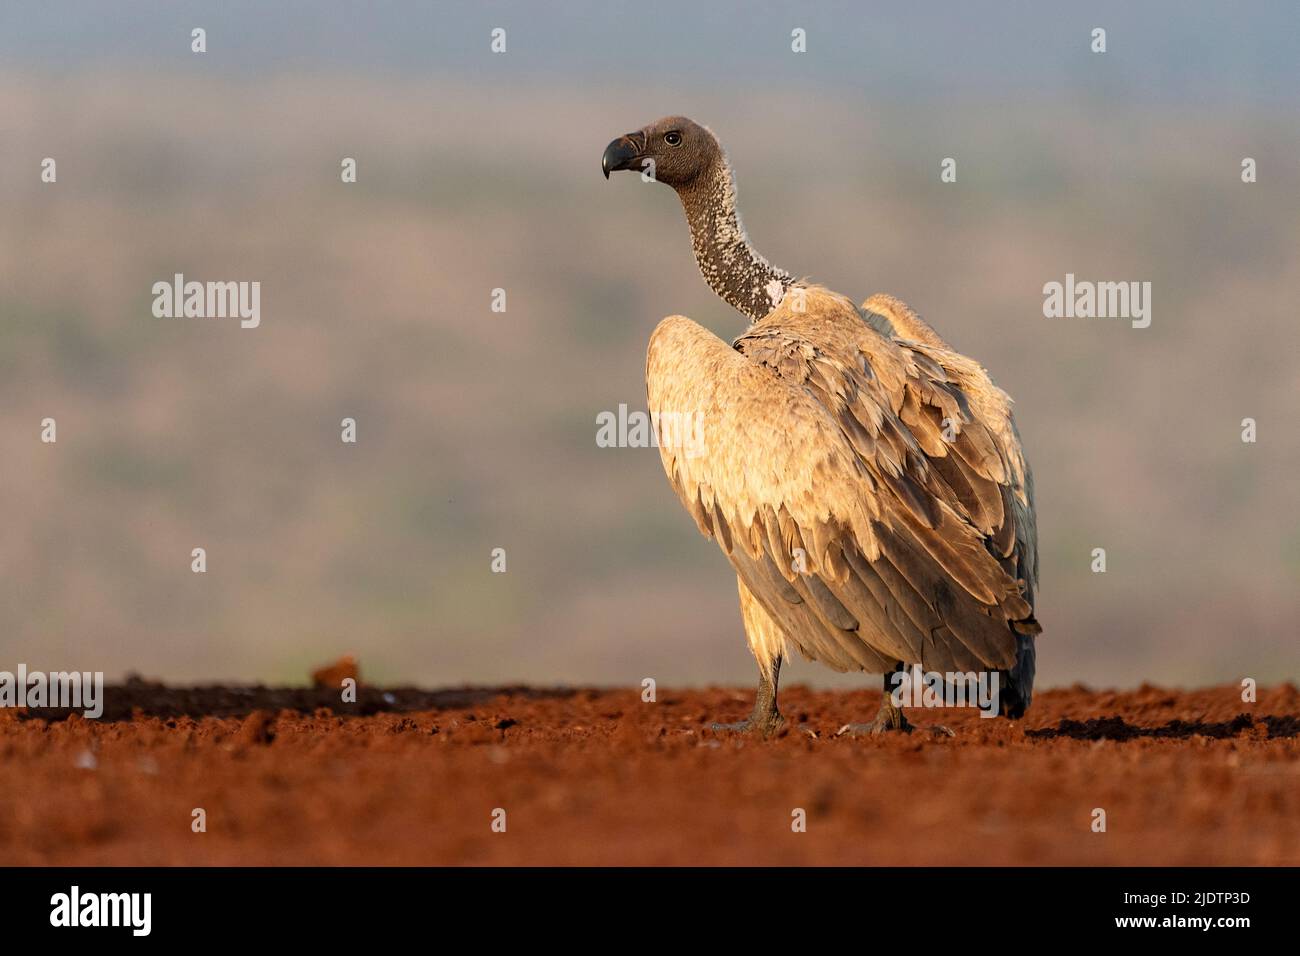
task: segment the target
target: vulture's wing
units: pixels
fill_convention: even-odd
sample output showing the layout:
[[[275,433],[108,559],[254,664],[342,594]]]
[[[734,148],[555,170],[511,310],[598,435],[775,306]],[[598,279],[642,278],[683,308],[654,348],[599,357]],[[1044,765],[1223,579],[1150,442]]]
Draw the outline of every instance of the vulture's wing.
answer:
[[[1025,582],[1027,598],[1032,606],[1037,585],[1037,536],[1032,473],[1024,457],[1021,441],[1012,413],[1010,398],[993,384],[986,371],[976,362],[954,350],[911,308],[893,296],[878,293],[862,303],[861,310],[869,325],[897,340],[899,347],[923,352],[941,364],[946,377],[967,397],[976,419],[988,429],[1006,464],[1005,477],[1000,483],[1011,491],[1011,507],[1003,512],[1014,528],[1013,567],[1008,569]],[[994,536],[1006,535],[1006,527],[993,528]],[[943,471],[946,463],[938,461],[937,466]],[[983,474],[986,479],[995,480],[993,474]],[[958,478],[954,491],[963,484]]]
[[[674,488],[704,534],[716,538],[749,589],[804,654],[839,670],[887,671],[899,659],[946,671],[1009,667],[1015,660],[1017,634],[1038,630],[1021,584],[1014,575],[1016,540],[1012,464],[993,435],[977,418],[977,406],[941,362],[919,345],[905,349],[869,329],[849,301],[820,290],[800,316],[776,310],[731,347],[682,316],[665,319],[652,336],[647,362],[647,384],[665,469]],[[944,440],[945,419],[955,428],[951,443]]]

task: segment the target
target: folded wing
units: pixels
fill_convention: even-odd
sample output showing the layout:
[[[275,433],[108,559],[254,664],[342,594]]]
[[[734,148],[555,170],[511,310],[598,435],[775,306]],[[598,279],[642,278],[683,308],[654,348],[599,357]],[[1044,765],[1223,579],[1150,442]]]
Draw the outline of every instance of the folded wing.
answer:
[[[1033,531],[1025,528],[1027,480],[1004,394],[994,388],[977,364],[936,343],[897,339],[872,327],[849,301],[824,290],[807,288],[797,301],[791,296],[731,347],[684,316],[665,318],[653,335],[647,359],[647,384],[664,466],[670,482],[703,533],[716,539],[747,587],[804,655],[839,670],[887,671],[900,660],[943,671],[1010,667],[1016,659],[1016,634],[1036,634],[1025,557]]]

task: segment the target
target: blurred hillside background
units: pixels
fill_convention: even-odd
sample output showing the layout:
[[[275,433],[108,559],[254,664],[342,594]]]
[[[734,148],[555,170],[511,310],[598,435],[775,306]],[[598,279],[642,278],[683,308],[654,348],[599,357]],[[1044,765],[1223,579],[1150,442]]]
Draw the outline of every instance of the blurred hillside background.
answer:
[[[729,339],[744,325],[699,279],[676,198],[631,176],[602,180],[598,158],[610,138],[674,111],[711,125],[730,149],[749,235],[772,261],[859,299],[883,290],[904,298],[1011,393],[1037,481],[1042,557],[1040,683],[1118,685],[1296,679],[1300,565],[1300,123],[1300,10],[1292,2],[1105,4],[1061,14],[1039,4],[931,4],[867,11],[862,4],[563,4],[555,14],[535,4],[6,3],[0,23],[0,668],[91,669],[183,680],[303,681],[311,666],[353,651],[369,680],[405,682],[751,682],[730,567],[676,503],[654,449],[598,449],[596,414],[644,404],[644,344],[661,316],[684,312]],[[189,279],[261,281],[262,323],[153,318],[151,285],[179,271]],[[1044,319],[1042,286],[1070,272],[1081,279],[1152,281],[1154,322]],[[799,660],[788,681],[860,684]],[[359,183],[340,183],[342,157],[358,159]],[[357,418],[358,444],[340,443],[339,421]],[[507,28],[507,54],[489,53],[489,31]],[[188,52],[194,26],[208,30],[208,53]],[[1108,53],[1088,51],[1094,26],[1107,28]],[[39,442],[44,417],[58,419],[58,444]],[[942,158],[957,158],[958,183],[939,182]],[[1258,444],[1241,443],[1242,418],[1258,419]],[[191,573],[191,548],[207,548],[208,573]],[[808,53],[790,53],[792,28],[808,30]],[[39,182],[45,156],[58,160],[58,184]],[[490,573],[492,548],[507,549],[508,573]],[[1259,183],[1240,182],[1245,156],[1258,160]],[[1108,573],[1089,572],[1094,547],[1107,549]],[[507,313],[489,311],[494,287],[507,289]]]

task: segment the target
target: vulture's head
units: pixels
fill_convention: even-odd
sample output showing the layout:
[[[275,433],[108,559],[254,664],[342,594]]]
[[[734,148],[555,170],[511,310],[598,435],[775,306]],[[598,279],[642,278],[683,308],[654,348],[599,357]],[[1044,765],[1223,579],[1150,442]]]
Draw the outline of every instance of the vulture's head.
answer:
[[[602,157],[602,170],[607,179],[612,171],[629,170],[640,172],[677,190],[689,186],[702,173],[711,168],[722,157],[722,150],[717,140],[709,130],[684,117],[674,116],[661,119],[637,131],[620,136],[608,145]]]

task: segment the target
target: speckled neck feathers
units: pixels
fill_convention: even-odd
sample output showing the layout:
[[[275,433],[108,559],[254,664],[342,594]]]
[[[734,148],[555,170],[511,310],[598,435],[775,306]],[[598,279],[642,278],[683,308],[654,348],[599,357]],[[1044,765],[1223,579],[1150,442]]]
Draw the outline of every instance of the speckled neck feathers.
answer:
[[[689,224],[694,254],[704,279],[719,296],[755,323],[778,305],[795,280],[791,274],[770,264],[749,242],[737,209],[734,174],[724,155],[707,172],[688,185],[678,190]]]

